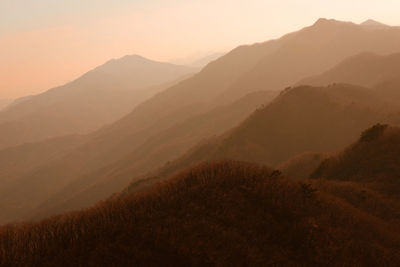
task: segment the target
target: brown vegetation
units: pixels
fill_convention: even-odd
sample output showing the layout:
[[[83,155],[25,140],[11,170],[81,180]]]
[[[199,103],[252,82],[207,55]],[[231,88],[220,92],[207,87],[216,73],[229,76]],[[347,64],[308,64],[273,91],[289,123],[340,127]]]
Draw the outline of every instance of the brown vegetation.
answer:
[[[185,171],[165,183],[135,195],[116,197],[85,211],[73,213],[45,220],[39,223],[4,226],[0,230],[0,265],[5,266],[132,266],[175,266],[179,265],[194,266],[217,265],[331,266],[396,266],[400,261],[399,249],[400,239],[398,232],[389,231],[386,223],[378,217],[367,214],[344,200],[317,189],[313,184],[295,182],[282,177],[278,172],[254,164],[230,162],[207,163]]]
[[[400,190],[400,129],[389,127],[386,125],[378,124],[363,132],[358,142],[355,143],[338,155],[329,158],[324,161],[312,175],[312,178],[323,178],[333,180],[346,181],[350,181],[362,183],[366,186],[376,189],[382,192],[399,198]]]

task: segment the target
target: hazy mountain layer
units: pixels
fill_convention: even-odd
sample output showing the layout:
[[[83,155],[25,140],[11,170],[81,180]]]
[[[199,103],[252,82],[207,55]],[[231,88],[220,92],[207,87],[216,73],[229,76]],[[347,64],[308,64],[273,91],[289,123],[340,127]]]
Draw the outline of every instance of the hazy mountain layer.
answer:
[[[175,81],[183,76],[195,72],[193,68],[151,61],[138,56],[129,56],[116,60],[112,60],[101,66],[87,73],[78,79],[63,86],[52,89],[41,94],[22,99],[14,103],[0,114],[0,148],[31,142],[39,141],[49,138],[70,134],[79,134],[88,133],[116,120],[129,112],[138,104],[161,90],[172,85]]]
[[[400,54],[397,53],[384,56],[371,53],[363,53],[349,58],[339,64],[330,70],[322,74],[312,77],[304,79],[298,83],[303,84],[317,86],[324,86],[336,83],[346,83],[368,87],[374,87],[381,83],[393,80],[396,78],[400,77]]]
[[[245,93],[246,92],[271,89],[276,90],[280,90],[295,83],[308,76],[316,75],[328,70],[348,57],[353,56],[362,52],[371,52],[381,54],[388,54],[400,52],[400,27],[367,27],[349,22],[344,22],[324,19],[320,19],[313,25],[293,34],[289,40],[281,45],[275,52],[265,56],[254,68],[240,79],[223,97],[227,98]]]
[[[272,92],[258,92],[250,94],[231,105],[218,108],[206,113],[193,117],[166,130],[150,138],[135,150],[135,151],[114,164],[93,173],[80,177],[42,204],[39,210],[35,210],[33,213],[35,217],[40,217],[44,215],[60,213],[62,211],[77,209],[91,205],[102,199],[106,198],[114,192],[120,191],[134,179],[140,177],[157,168],[183,155],[188,149],[196,144],[204,138],[224,133],[226,130],[236,126],[257,108],[270,102],[276,94]]]
[[[391,106],[377,95],[375,91],[357,86],[336,84],[328,87],[318,87],[302,86],[286,90],[270,104],[255,112],[239,126],[223,135],[201,143],[193,148],[182,157],[160,169],[159,172],[154,173],[155,177],[147,181],[137,182],[139,187],[151,185],[159,178],[178,170],[206,160],[234,159],[262,163],[271,166],[277,166],[298,155],[307,152],[328,153],[340,150],[357,139],[361,131],[379,122],[391,122],[398,123],[399,108]]]

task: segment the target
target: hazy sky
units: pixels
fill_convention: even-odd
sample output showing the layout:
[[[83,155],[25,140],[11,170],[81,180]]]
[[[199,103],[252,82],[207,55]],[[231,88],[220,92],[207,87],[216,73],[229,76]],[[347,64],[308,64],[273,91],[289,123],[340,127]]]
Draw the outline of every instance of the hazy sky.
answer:
[[[392,25],[400,25],[400,0],[233,0],[42,0],[0,0],[0,98],[16,97],[40,92],[74,79],[90,69],[110,59],[121,57],[127,54],[139,54],[149,58],[162,61],[210,52],[227,51],[241,44],[264,41],[312,24],[320,17],[333,18],[340,20],[353,21],[358,23],[370,18]]]

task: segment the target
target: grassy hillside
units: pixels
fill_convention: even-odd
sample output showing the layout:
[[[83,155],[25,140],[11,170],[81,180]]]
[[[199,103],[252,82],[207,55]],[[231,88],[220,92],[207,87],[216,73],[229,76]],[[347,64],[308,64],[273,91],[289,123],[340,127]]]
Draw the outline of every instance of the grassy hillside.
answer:
[[[323,161],[316,171],[312,175],[313,178],[323,178],[332,180],[347,181],[362,183],[366,186],[380,191],[386,194],[389,194],[398,198],[400,193],[400,129],[389,127],[386,125],[378,124],[363,132],[359,140],[342,152]]]
[[[400,242],[399,231],[389,231],[392,226],[377,216],[368,214],[345,200],[318,189],[311,184],[295,182],[282,177],[279,173],[254,164],[228,161],[204,164],[182,172],[165,183],[136,195],[127,195],[113,198],[90,209],[44,220],[39,223],[0,227],[0,265],[27,266],[90,266],[103,265],[126,266],[175,266],[179,265],[194,266],[224,265],[333,266],[341,265],[348,266],[397,266],[400,262],[399,248]]]

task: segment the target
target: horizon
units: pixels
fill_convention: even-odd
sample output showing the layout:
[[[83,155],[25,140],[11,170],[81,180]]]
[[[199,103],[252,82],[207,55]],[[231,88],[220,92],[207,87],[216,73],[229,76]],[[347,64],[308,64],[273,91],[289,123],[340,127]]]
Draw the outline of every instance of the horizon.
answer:
[[[385,1],[385,5],[366,1],[349,4],[344,1],[332,3],[323,3],[313,0],[305,3],[294,0],[279,1],[253,1],[250,5],[239,1],[229,2],[222,0],[215,3],[209,0],[198,3],[177,0],[170,2],[155,0],[144,2],[121,0],[111,3],[89,0],[84,2],[63,0],[56,3],[46,0],[41,0],[34,3],[6,0],[0,4],[0,13],[5,23],[0,26],[0,45],[3,52],[0,68],[4,78],[0,84],[0,99],[16,98],[43,92],[71,81],[111,59],[136,54],[155,61],[187,63],[213,53],[228,52],[240,45],[257,43],[281,37],[287,33],[299,30],[314,23],[320,18],[326,18],[357,23],[372,19],[391,26],[400,25],[400,21],[395,14],[400,6],[396,1]],[[307,14],[299,14],[295,7],[307,9]],[[363,14],[356,12],[362,2]]]

